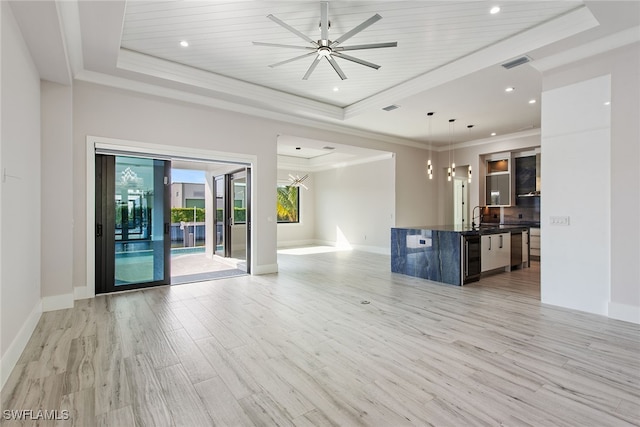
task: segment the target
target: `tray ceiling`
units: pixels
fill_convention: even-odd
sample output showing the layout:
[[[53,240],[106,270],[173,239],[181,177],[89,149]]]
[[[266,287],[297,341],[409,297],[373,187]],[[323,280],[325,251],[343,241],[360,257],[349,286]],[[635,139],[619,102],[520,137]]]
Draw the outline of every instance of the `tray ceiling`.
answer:
[[[334,40],[377,13],[383,18],[353,37],[342,45],[399,42],[397,47],[354,51],[352,55],[381,66],[378,70],[345,61],[339,62],[348,78],[342,82],[326,61],[319,65],[309,80],[301,79],[311,63],[309,58],[270,69],[271,64],[299,55],[299,50],[253,45],[253,41],[303,46],[306,42],[266,17],[271,14],[316,40],[320,38],[320,1],[311,1],[91,1],[60,1],[50,2],[10,2],[42,77],[64,84],[75,79],[218,108],[409,145],[444,149],[448,146],[529,130],[539,133],[543,71],[640,41],[640,2],[634,1],[391,1],[329,1],[330,39]],[[500,64],[527,54],[532,62],[507,70]],[[497,3],[503,9],[496,15],[488,12]],[[69,54],[53,57],[54,47]],[[511,85],[517,89],[508,94],[503,90]],[[382,110],[392,104],[400,107],[391,111]],[[456,118],[454,133],[448,122]],[[181,41],[190,42],[188,47],[179,46]],[[427,112],[437,113],[427,120]]]
[[[253,45],[252,41],[305,46],[305,41],[268,19],[267,15],[272,14],[315,40],[319,39],[320,2],[316,1],[169,2],[129,1],[126,6],[121,44],[122,48],[234,79],[339,107],[347,107],[432,70],[436,69],[565,14],[583,3],[574,1],[511,2],[495,15],[488,13],[494,2],[474,1],[469,2],[429,1],[395,2],[329,2],[330,39],[335,39],[378,12],[384,18],[351,38],[345,45],[398,41],[398,47],[355,51],[353,55],[382,66],[376,70],[346,61],[338,61],[348,78],[342,82],[327,61],[322,61],[307,82],[302,78],[313,59],[307,58],[274,68],[267,66],[305,53],[297,50]],[[188,41],[189,47],[180,47],[180,41]]]

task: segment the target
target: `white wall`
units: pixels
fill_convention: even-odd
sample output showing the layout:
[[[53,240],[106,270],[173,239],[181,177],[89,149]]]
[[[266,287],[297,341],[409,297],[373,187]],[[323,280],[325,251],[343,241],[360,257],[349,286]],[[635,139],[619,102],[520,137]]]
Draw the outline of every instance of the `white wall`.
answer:
[[[280,134],[297,136],[303,138],[325,141],[329,144],[339,144],[349,145],[387,152],[394,153],[395,157],[395,200],[394,225],[399,227],[426,224],[435,224],[434,220],[438,215],[439,204],[437,180],[428,181],[426,170],[429,153],[426,147],[420,148],[352,135],[313,128],[302,127],[294,124],[280,123]]]
[[[86,137],[90,135],[149,143],[169,147],[179,147],[197,150],[215,151],[256,156],[258,163],[253,170],[255,194],[259,196],[253,201],[254,227],[260,234],[260,239],[252,243],[256,250],[254,272],[277,270],[275,250],[276,221],[268,222],[267,218],[275,212],[275,199],[273,191],[276,179],[276,152],[275,148],[277,132],[272,124],[267,121],[227,112],[96,85],[76,82],[74,88],[74,173],[84,177],[86,165]],[[84,180],[75,180],[73,189],[76,224],[74,231],[74,286],[79,287],[85,286],[87,253],[86,234],[86,184]],[[250,126],[245,121],[252,121]]]
[[[541,235],[541,251],[544,255],[544,265],[541,271],[541,298],[542,302],[604,315],[608,312],[610,264],[610,205],[608,201],[610,193],[610,107],[603,104],[610,99],[610,76],[607,75],[571,85],[543,92],[542,101],[542,150],[543,154],[542,175],[545,179],[544,202],[541,206],[541,221],[545,230]],[[550,225],[550,216],[569,216],[569,226]]]
[[[1,73],[1,131],[0,159],[2,172],[6,171],[6,178],[1,181],[0,228],[1,241],[0,258],[1,271],[0,276],[0,386],[4,384],[20,355],[40,317],[41,309],[41,259],[40,255],[41,233],[40,83],[39,76],[16,22],[8,2],[0,2],[1,26],[0,37]]]
[[[590,305],[614,318],[640,323],[640,247],[637,243],[640,239],[640,229],[636,226],[640,209],[640,173],[638,167],[640,160],[640,123],[640,44],[636,43],[544,74],[543,87],[546,92],[594,79],[607,75],[611,75],[611,127],[609,135],[586,146],[580,146],[580,151],[595,151],[603,154],[598,165],[600,172],[587,177],[581,185],[588,189],[591,184],[600,189],[600,181],[605,181],[607,186],[603,193],[590,192],[588,199],[583,206],[591,229],[606,227],[609,238],[603,245],[609,248],[604,256],[596,260],[597,277],[607,276],[596,291],[599,301],[591,301]],[[573,277],[569,283],[559,283],[546,274],[543,267],[542,289],[549,297],[571,292],[576,281]],[[549,178],[544,176],[548,155],[543,145],[542,160],[545,200],[542,206],[541,221],[547,221],[552,212],[546,209],[546,193],[550,186]],[[574,258],[579,258],[585,251],[580,245],[580,241],[575,241],[570,246]],[[578,195],[567,192],[568,203],[579,204]],[[579,98],[566,101],[574,105],[580,103]],[[578,121],[585,122],[587,118],[570,116]],[[587,260],[581,259],[580,269],[587,265]],[[604,285],[609,289],[608,295],[602,295]],[[548,226],[542,236],[543,246],[547,232]],[[582,303],[580,309],[588,311],[586,304]],[[546,173],[559,174],[563,172],[551,170]],[[557,238],[557,234],[550,234],[547,238]],[[562,303],[555,297],[552,303]],[[546,107],[543,102],[543,120]],[[549,240],[547,244],[553,244],[555,240]],[[603,147],[610,140],[608,148]],[[587,289],[580,289],[582,295]]]
[[[301,171],[287,170],[278,170],[277,178],[279,183],[286,183],[290,182],[289,175],[298,176],[303,176],[308,173],[309,177],[304,182],[308,189],[300,187],[299,202],[300,207],[299,218],[299,223],[281,223],[277,225],[277,243],[278,247],[309,245],[315,243],[315,199],[316,185],[313,173]]]
[[[277,157],[276,142],[278,133],[306,138],[396,152],[396,161],[407,163],[395,171],[395,200],[390,201],[392,219],[384,223],[387,235],[384,247],[388,247],[389,228],[394,221],[400,225],[416,224],[415,220],[436,211],[437,202],[432,201],[430,189],[420,189],[425,183],[426,150],[393,144],[360,136],[253,117],[245,115],[83,82],[74,82],[74,175],[81,176],[86,173],[86,135],[135,141],[190,150],[209,150],[257,156],[259,166],[254,169],[254,192],[258,194],[257,200],[253,200],[254,231],[259,236],[252,243],[258,254],[253,259],[258,265],[257,270],[267,272],[277,270],[277,237],[275,188],[277,180]],[[75,225],[74,230],[74,287],[83,287],[86,283],[87,240],[86,229],[86,182],[77,178],[73,183]]]
[[[73,211],[72,207],[73,195],[67,189],[71,189],[73,182],[72,119],[72,87],[43,81],[41,85],[42,166],[41,170],[42,202],[43,213],[42,218],[42,245],[40,250],[42,259],[41,281],[44,311],[73,307],[74,298],[72,277],[73,267]]]
[[[333,169],[316,173],[314,183],[316,190],[316,238],[321,243],[342,245],[365,250],[386,253],[390,252],[390,228],[394,226],[393,221],[394,213],[396,164],[395,157],[373,162]]]

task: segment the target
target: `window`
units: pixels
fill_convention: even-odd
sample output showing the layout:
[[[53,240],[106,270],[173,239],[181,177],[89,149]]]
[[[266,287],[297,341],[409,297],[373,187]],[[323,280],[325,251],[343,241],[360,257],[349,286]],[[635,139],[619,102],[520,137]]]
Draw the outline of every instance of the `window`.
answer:
[[[299,223],[299,187],[293,186],[279,185],[277,188],[277,223]]]

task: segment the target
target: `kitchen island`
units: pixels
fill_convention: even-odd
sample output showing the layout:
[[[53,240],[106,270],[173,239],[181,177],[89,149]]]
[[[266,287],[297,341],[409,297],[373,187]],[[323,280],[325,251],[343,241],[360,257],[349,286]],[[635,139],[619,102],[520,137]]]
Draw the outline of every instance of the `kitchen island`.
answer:
[[[495,224],[473,228],[469,226],[457,225],[398,227],[391,229],[391,268],[392,272],[458,286],[480,279],[480,273],[501,269],[509,270],[513,266],[528,262],[528,227],[517,225],[499,225]],[[521,246],[517,252],[521,255],[518,263],[513,261],[510,235],[518,233],[527,238],[517,240]]]

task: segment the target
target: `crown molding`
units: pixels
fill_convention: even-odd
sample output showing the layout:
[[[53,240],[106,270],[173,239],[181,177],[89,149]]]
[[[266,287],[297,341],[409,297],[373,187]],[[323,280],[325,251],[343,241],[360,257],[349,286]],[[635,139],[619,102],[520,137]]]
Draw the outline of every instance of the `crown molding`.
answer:
[[[99,85],[155,96],[238,113],[327,131],[369,139],[385,143],[427,150],[427,145],[415,141],[372,132],[353,127],[349,127],[341,123],[333,123],[328,119],[311,119],[273,110],[238,103],[166,87],[92,71],[83,70],[76,75],[76,80]]]
[[[71,74],[70,79],[71,81],[83,68],[82,39],[81,37],[80,20],[78,5],[76,1],[55,0],[58,15],[65,44],[65,51]]]
[[[445,152],[455,148],[457,150],[477,146],[479,146],[497,143],[504,141],[509,141],[522,138],[541,135],[541,128],[536,128],[534,129],[526,130],[524,131],[501,135],[455,144],[450,147],[448,146],[444,146],[432,149],[432,151],[439,152]]]
[[[254,84],[223,76],[213,73],[121,48],[118,55],[117,68],[174,82],[212,91],[244,100],[248,103],[271,109],[278,109],[309,117],[324,117],[339,120],[344,120],[344,113],[342,108],[317,101],[304,98]]]
[[[277,155],[277,166],[279,170],[286,170],[310,172],[314,173],[317,172],[368,163],[389,159],[394,157],[394,153],[390,152],[381,152],[383,153],[365,157],[359,157],[349,160],[330,161],[315,165],[308,161],[299,161],[307,159],[291,159],[289,156]]]

